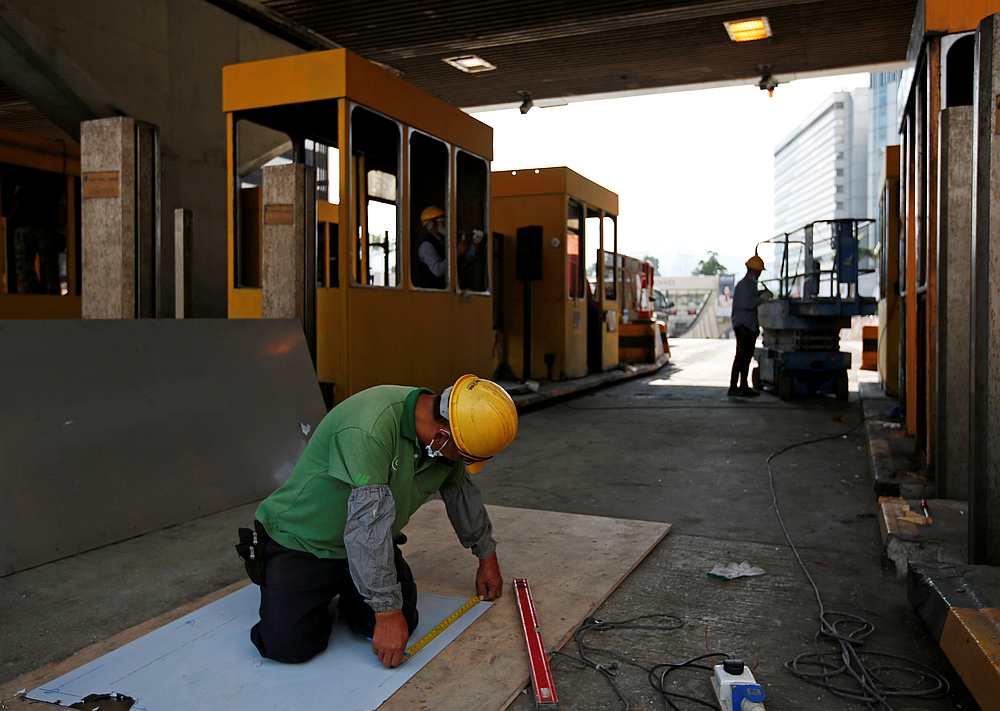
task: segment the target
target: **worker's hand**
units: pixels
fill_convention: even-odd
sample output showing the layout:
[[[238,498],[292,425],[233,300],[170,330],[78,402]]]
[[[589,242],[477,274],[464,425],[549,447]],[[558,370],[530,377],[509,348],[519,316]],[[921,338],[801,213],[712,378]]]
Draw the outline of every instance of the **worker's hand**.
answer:
[[[385,667],[392,668],[399,666],[404,659],[404,653],[409,634],[407,622],[401,610],[375,613],[375,627],[372,642],[373,651]]]
[[[484,600],[489,601],[495,600],[502,595],[503,581],[495,551],[489,556],[480,560],[476,578],[476,588],[478,596]]]

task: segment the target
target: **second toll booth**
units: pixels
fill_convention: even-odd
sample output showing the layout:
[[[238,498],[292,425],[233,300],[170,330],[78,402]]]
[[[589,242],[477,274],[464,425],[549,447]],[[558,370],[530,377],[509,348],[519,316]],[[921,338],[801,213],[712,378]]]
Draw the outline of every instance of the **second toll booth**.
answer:
[[[495,366],[488,202],[493,129],[345,49],[226,66],[223,71],[223,102],[227,121],[229,180],[229,317],[234,318],[300,318],[329,404],[373,385],[388,383],[444,388],[462,373],[490,374]]]
[[[576,378],[615,367],[619,364],[618,340],[620,281],[621,270],[617,252],[618,195],[565,167],[494,172],[492,176],[492,223],[502,242],[503,284],[498,307],[503,336],[501,358],[514,378],[559,380]]]

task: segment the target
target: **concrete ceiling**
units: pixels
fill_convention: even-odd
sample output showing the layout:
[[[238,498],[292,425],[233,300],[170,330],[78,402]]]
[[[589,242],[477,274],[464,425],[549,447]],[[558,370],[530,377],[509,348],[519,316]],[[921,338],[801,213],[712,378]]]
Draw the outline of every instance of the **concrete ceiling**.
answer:
[[[4,83],[0,82],[0,129],[23,132],[50,138],[62,140],[74,140],[38,111],[36,107]]]
[[[778,77],[903,62],[917,0],[676,0],[669,2],[584,0],[542,3],[532,0],[433,1],[402,3],[395,0],[340,1],[316,0],[211,0],[219,4],[256,13],[259,21],[296,33],[302,46],[343,46],[399,72],[406,79],[456,105],[465,107],[517,103],[521,91],[531,92],[535,100],[759,79],[762,65],[769,65]],[[774,35],[768,40],[737,44],[729,40],[722,21],[766,14]],[[468,53],[477,54],[498,67],[490,73],[465,74],[444,63],[441,59]]]
[[[482,0],[478,2],[447,0],[401,3],[396,0],[207,0],[308,50],[343,46],[383,65],[417,85],[457,106],[468,107],[516,105],[525,90],[541,105],[574,97],[650,91],[665,88],[755,81],[767,65],[778,78],[903,62],[917,0],[675,0],[668,2],[624,0],[539,3],[535,0]],[[68,136],[12,88],[0,83],[0,128],[27,131],[56,138]],[[722,21],[766,14],[774,35],[768,40],[738,44],[729,41]],[[475,53],[497,66],[495,71],[467,75],[442,62],[442,58]]]

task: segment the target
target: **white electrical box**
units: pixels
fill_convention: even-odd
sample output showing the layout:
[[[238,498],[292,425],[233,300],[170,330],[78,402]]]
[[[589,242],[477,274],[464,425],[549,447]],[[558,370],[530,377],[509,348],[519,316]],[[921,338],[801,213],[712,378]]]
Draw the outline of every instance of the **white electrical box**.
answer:
[[[764,701],[765,697],[763,687],[757,682],[749,668],[740,659],[729,659],[721,664],[715,665],[712,678],[712,685],[718,702],[722,711],[765,711]]]

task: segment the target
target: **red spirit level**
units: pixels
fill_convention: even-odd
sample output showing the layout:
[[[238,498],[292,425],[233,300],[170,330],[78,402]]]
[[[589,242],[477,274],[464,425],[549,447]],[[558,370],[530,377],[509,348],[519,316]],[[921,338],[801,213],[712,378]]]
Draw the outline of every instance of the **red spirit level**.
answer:
[[[558,700],[551,671],[542,640],[536,613],[527,580],[523,579],[513,579],[513,585],[527,646],[531,669],[531,677],[537,706],[558,707]]]

